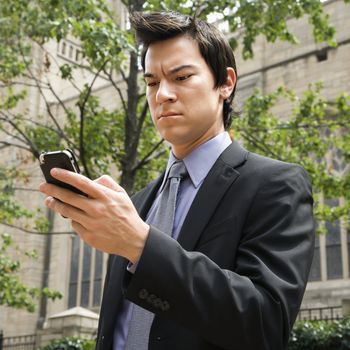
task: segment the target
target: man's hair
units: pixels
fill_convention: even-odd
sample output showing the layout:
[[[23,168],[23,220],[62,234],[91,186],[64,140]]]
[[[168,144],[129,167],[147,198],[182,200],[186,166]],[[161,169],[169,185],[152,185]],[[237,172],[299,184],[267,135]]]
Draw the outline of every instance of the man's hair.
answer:
[[[227,67],[232,67],[237,75],[235,58],[231,48],[225,36],[213,25],[202,20],[174,12],[155,12],[149,13],[135,12],[130,15],[131,26],[135,29],[137,39],[143,46],[141,57],[141,62],[143,70],[145,70],[145,57],[149,46],[153,43],[176,37],[182,35],[187,35],[197,42],[202,56],[211,70],[214,76],[215,82],[214,88],[218,88],[226,83],[227,79]],[[223,110],[224,129],[228,129],[232,120],[232,103],[236,88],[235,86],[229,98],[224,101]]]

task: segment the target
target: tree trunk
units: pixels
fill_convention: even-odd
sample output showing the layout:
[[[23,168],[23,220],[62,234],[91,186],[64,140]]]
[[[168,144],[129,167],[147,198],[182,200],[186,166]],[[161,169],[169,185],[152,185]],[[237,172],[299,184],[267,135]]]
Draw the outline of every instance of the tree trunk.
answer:
[[[124,144],[125,154],[121,162],[121,170],[122,172],[120,185],[130,194],[133,193],[136,175],[135,166],[137,162],[139,140],[137,131],[138,125],[138,120],[139,120],[137,111],[139,95],[138,78],[138,53],[134,51],[130,52],[129,65],[129,75],[127,81],[127,99],[128,97],[127,105],[128,109],[125,118],[125,137]],[[130,1],[129,12],[137,11],[141,11],[145,0],[138,0],[136,1]]]

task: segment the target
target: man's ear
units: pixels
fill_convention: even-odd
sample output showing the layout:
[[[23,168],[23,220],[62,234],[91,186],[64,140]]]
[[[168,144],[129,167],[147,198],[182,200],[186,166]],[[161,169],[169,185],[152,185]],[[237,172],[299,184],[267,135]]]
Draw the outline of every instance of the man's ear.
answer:
[[[221,97],[225,100],[230,97],[231,94],[235,87],[237,78],[234,70],[232,67],[227,67],[227,79],[225,83],[219,88]]]

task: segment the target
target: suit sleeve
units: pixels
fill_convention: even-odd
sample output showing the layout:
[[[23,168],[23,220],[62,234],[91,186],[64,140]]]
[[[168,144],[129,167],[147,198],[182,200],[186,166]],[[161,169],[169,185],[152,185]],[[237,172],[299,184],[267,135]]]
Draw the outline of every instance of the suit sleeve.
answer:
[[[283,165],[265,178],[255,195],[246,216],[239,246],[236,255],[235,265],[232,270],[222,269],[205,255],[199,252],[184,250],[178,242],[152,227],[137,269],[126,285],[126,297],[133,302],[158,315],[169,319],[198,334],[209,342],[225,349],[280,350],[285,348],[303,296],[313,255],[314,233],[311,188],[307,174],[301,167],[293,165]]]

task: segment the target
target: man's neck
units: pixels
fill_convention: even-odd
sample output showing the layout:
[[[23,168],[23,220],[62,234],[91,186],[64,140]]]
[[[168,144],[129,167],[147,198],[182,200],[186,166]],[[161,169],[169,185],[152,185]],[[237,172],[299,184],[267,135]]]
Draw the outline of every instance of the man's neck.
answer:
[[[215,133],[204,135],[201,137],[189,143],[183,144],[172,144],[172,151],[176,158],[180,160],[184,159],[187,156],[197,148],[201,145],[225,131],[223,127]]]

